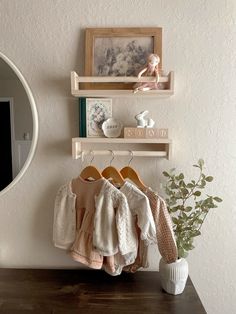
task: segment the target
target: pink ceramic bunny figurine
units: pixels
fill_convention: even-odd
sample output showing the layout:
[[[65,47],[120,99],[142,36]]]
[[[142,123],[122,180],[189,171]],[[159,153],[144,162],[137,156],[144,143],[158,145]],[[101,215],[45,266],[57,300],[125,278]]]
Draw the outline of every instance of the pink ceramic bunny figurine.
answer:
[[[139,91],[145,91],[154,89],[158,89],[159,75],[159,71],[158,66],[160,62],[160,57],[156,54],[150,54],[148,57],[148,61],[147,65],[144,69],[139,72],[138,77],[140,79],[143,73],[146,76],[155,76],[156,78],[156,82],[148,82],[136,83],[134,86],[134,90],[133,92],[135,93]]]

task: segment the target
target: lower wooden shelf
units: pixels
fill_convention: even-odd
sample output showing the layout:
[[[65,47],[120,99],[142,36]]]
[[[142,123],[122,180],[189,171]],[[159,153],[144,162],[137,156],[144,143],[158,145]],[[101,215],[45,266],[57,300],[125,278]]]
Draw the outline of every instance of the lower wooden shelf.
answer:
[[[72,138],[72,155],[73,159],[77,159],[81,158],[85,155],[89,154],[98,155],[110,155],[111,153],[115,156],[127,156],[152,157],[164,157],[170,159],[171,155],[172,141],[169,139],[137,139],[115,138]]]

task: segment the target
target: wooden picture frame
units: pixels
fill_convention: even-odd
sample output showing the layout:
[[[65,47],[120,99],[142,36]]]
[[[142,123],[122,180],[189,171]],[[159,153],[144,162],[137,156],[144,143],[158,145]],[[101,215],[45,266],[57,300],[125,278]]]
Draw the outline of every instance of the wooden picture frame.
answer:
[[[150,28],[87,28],[85,31],[85,76],[136,76],[141,69],[146,65],[147,56],[151,53],[159,54],[160,60],[160,69],[162,62],[162,28],[156,27]],[[86,89],[132,89],[133,84],[127,83],[86,83],[84,87]]]

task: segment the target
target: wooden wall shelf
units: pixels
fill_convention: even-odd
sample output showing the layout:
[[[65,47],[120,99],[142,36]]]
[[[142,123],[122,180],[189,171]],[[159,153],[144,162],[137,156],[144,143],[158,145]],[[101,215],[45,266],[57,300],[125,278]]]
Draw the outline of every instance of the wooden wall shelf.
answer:
[[[174,94],[174,72],[170,72],[167,76],[160,76],[160,82],[165,84],[168,87],[165,89],[153,90],[142,92],[140,91],[134,94],[132,89],[88,89],[84,89],[81,87],[81,83],[97,83],[95,84],[104,83],[118,83],[120,82],[125,83],[146,82],[155,82],[155,77],[142,77],[139,79],[136,77],[131,77],[121,76],[117,77],[103,76],[79,76],[75,71],[71,71],[71,92],[73,96],[80,97],[133,97],[168,97]]]
[[[80,138],[72,138],[72,155],[73,159],[81,158],[84,153],[84,155],[93,153],[95,155],[111,155],[111,149],[115,156],[130,156],[132,151],[132,156],[153,157],[164,157],[170,160],[172,141],[169,139],[137,139],[115,138]],[[97,149],[97,144],[104,144],[102,149]]]

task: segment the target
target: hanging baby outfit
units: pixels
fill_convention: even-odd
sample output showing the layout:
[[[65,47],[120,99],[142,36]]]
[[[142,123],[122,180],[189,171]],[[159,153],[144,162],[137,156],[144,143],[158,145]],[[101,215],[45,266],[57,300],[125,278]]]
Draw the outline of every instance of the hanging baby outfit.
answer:
[[[58,191],[56,195],[54,207],[54,212],[53,235],[53,240],[54,246],[62,249],[66,250],[70,249],[71,245],[74,243],[76,231],[76,209],[75,211],[76,195],[72,192],[71,183],[63,185]]]
[[[156,233],[158,248],[161,255],[167,263],[171,263],[177,260],[178,256],[177,248],[173,229],[171,220],[165,201],[155,192],[151,188],[147,188],[147,189],[143,191],[149,199],[150,205],[156,228]],[[123,271],[135,273],[139,268],[148,268],[147,255],[148,247],[144,245],[143,240],[139,238],[139,250],[136,259],[134,263],[123,268]]]
[[[126,198],[122,193],[118,190],[107,180],[103,178],[95,181],[86,181],[79,177],[60,189],[56,197],[54,216],[54,230],[53,237],[55,246],[66,249],[70,249],[72,258],[77,261],[95,269],[100,269],[103,264],[103,256],[108,256],[116,254],[119,250],[123,256],[137,249],[137,238],[131,215]],[[95,211],[95,204],[98,209],[103,209],[108,215],[99,217],[102,219],[102,227],[108,228],[109,232],[109,237],[100,239],[101,231],[94,217]],[[76,230],[73,229],[76,224]]]
[[[147,246],[156,242],[156,229],[148,199],[145,194],[140,191],[137,187],[130,183],[127,181],[120,187],[120,191],[126,196],[133,221],[132,225],[136,224],[138,228],[137,233],[137,246],[135,250],[127,255],[124,255],[119,252],[114,256],[107,258],[104,266],[104,270],[113,276],[118,275],[122,272],[123,267],[134,263],[138,253],[138,239],[141,238],[147,248]],[[108,236],[109,238],[109,232],[103,232],[100,236],[105,238]],[[100,214],[96,209],[95,218],[96,216],[96,224],[99,219]],[[111,264],[114,271],[110,270]],[[103,214],[106,215],[106,213]]]
[[[119,190],[115,187],[107,180],[103,178],[93,181],[88,181],[78,177],[59,189],[55,200],[53,234],[53,241],[55,246],[69,251],[70,255],[74,260],[94,269],[99,269],[103,268],[106,272],[114,276],[120,274],[123,270],[127,272],[134,272],[141,268],[148,268],[147,252],[149,244],[157,243],[160,253],[167,263],[174,262],[177,258],[177,249],[171,220],[164,200],[150,188],[142,191],[126,180]]]

